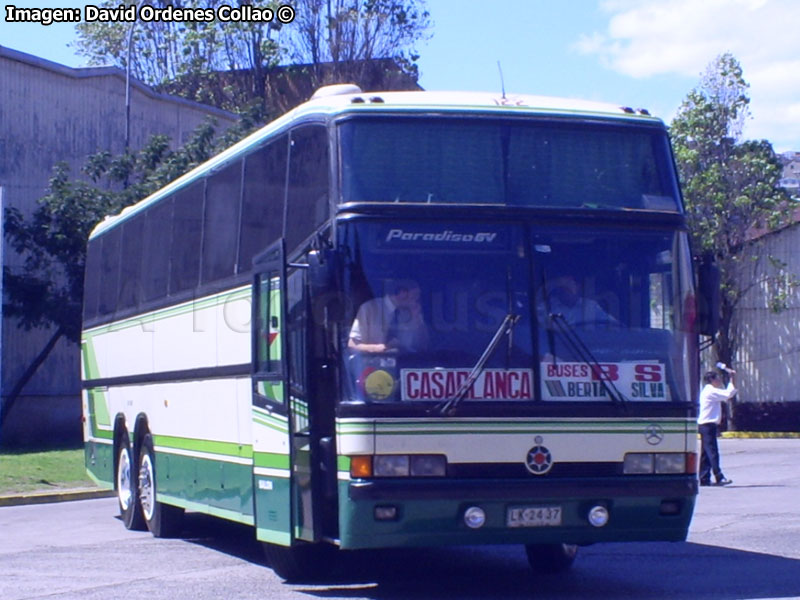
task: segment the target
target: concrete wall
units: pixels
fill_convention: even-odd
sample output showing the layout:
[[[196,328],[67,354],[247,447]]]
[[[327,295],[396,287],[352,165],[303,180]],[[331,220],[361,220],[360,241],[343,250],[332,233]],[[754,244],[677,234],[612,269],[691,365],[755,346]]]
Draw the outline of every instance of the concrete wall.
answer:
[[[59,160],[71,164],[73,174],[78,174],[86,155],[105,150],[118,155],[124,148],[126,112],[125,107],[126,85],[124,71],[110,67],[74,69],[0,46],[0,186],[4,191],[4,204],[30,213],[39,198],[45,195],[52,168]],[[43,442],[60,443],[80,440],[79,357],[77,346],[62,340],[24,391],[5,423],[0,424],[0,443],[4,446],[35,445]],[[233,123],[236,116],[218,109],[171,96],[159,94],[136,80],[131,87],[130,146],[135,150],[142,147],[153,134],[167,134],[176,148],[188,139],[195,127],[212,115],[222,127]],[[0,385],[4,398],[28,365],[50,339],[49,331],[24,331],[11,319],[3,317]],[[4,242],[3,265],[13,268],[20,266],[20,259]]]

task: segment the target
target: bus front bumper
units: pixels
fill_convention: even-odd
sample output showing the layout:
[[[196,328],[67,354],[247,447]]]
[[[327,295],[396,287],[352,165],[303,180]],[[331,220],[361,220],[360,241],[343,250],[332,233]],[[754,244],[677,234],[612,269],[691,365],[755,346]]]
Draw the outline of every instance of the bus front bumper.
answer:
[[[342,549],[452,545],[565,543],[588,544],[600,542],[639,541],[682,541],[686,539],[698,488],[695,476],[637,477],[592,479],[519,481],[515,480],[356,480],[342,483],[340,489],[340,541]],[[552,515],[556,509],[560,518],[545,523],[527,524],[512,523],[511,513],[520,514],[520,510],[536,513],[538,508]],[[465,514],[471,507],[478,507],[486,517],[481,527],[469,527],[465,521]],[[596,506],[603,506],[608,512],[608,522],[601,526],[590,524],[589,513]]]

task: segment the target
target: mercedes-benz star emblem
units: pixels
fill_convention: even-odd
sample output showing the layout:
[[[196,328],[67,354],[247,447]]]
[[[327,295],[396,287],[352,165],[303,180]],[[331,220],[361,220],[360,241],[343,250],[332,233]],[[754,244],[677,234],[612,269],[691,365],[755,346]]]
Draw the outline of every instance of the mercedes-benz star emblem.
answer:
[[[541,475],[547,473],[551,468],[553,463],[551,453],[547,447],[539,445],[530,449],[525,459],[526,468],[532,473],[536,475]]]
[[[646,428],[644,433],[647,443],[651,445],[657,445],[663,441],[664,437],[664,432],[661,426],[655,424],[651,424]]]

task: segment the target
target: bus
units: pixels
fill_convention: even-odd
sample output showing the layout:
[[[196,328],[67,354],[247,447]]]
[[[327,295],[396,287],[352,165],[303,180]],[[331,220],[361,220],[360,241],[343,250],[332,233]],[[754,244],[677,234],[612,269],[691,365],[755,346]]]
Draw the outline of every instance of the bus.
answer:
[[[548,97],[434,92],[364,92],[352,84],[322,87],[311,99],[149,197],[98,224],[88,240],[82,338],[82,394],[87,473],[101,486],[115,490],[123,525],[162,537],[179,535],[184,511],[197,511],[250,526],[276,573],[287,580],[320,575],[340,550],[483,544],[522,544],[533,570],[553,573],[570,567],[580,546],[603,542],[685,540],[698,491],[696,409],[699,375],[698,343],[710,325],[690,250],[686,219],[665,124],[643,109]]]

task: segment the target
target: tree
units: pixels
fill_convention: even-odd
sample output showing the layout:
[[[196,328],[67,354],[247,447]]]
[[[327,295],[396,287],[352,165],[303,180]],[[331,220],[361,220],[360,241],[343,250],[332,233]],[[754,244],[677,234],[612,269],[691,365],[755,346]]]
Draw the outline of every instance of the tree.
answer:
[[[732,54],[723,54],[710,64],[702,77],[700,85],[688,94],[671,125],[671,133],[696,254],[711,254],[720,268],[722,285],[720,328],[713,345],[716,360],[731,364],[736,356],[738,340],[736,310],[745,293],[756,284],[765,285],[772,291],[771,307],[779,311],[786,296],[786,281],[795,282],[797,278],[784,270],[786,265],[765,254],[758,233],[786,224],[790,205],[788,195],[777,185],[782,173],[779,158],[768,141],[742,141],[742,130],[749,113],[748,85],[744,79],[741,66]]]
[[[343,76],[356,82],[361,79],[359,71],[369,61],[377,59],[391,59],[409,74],[417,75],[415,44],[427,39],[431,21],[423,0],[298,0],[293,4],[296,8],[296,21],[281,32],[287,40],[287,51],[296,62],[311,64],[315,86],[331,82],[338,82]],[[332,68],[322,70],[323,63],[332,63]]]
[[[169,86],[169,92],[236,112],[255,101],[266,115],[267,109],[263,102],[267,70],[278,63],[279,49],[274,37],[282,25],[277,16],[268,21],[219,20],[154,20],[81,22],[78,26],[77,52],[88,58],[91,65],[110,64],[126,70],[130,60],[130,72],[133,77],[158,89]],[[151,0],[146,5],[157,10],[183,10],[202,11],[203,15],[218,15],[218,9],[235,4],[221,0],[209,0],[190,2],[178,0]],[[248,0],[247,5],[263,11],[270,9],[276,14],[277,3],[273,0]],[[117,9],[120,5],[119,0],[103,0],[96,5],[105,9]],[[124,4],[135,5],[136,1],[128,0]],[[223,71],[229,77],[218,77]]]
[[[28,218],[17,208],[6,208],[4,227],[9,243],[25,260],[19,272],[5,266],[3,274],[6,293],[4,314],[18,318],[18,326],[26,330],[37,328],[51,330],[51,337],[14,386],[0,409],[1,424],[23,389],[62,337],[76,344],[80,341],[86,243],[89,233],[105,216],[118,213],[209,158],[223,148],[243,137],[254,127],[253,119],[245,118],[218,137],[211,121],[199,126],[184,147],[171,151],[168,136],[155,135],[137,155],[125,154],[115,157],[106,151],[89,156],[82,170],[83,178],[72,179],[67,163],[57,163],[50,178],[48,193]]]

